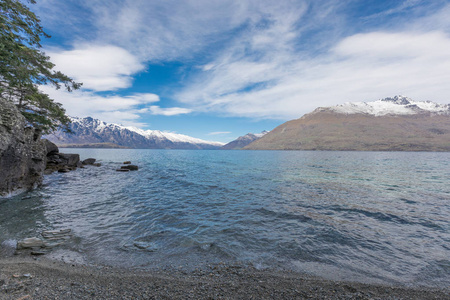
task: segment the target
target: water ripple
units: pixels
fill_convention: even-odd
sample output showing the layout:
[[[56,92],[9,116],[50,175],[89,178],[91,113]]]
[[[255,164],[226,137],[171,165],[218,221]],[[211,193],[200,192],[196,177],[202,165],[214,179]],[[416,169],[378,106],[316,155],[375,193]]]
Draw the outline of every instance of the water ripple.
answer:
[[[85,261],[114,265],[151,268],[175,265],[190,268],[222,261],[250,263],[258,267],[290,268],[334,279],[341,279],[443,286],[450,281],[450,195],[448,184],[450,153],[425,153],[266,151],[190,151],[69,149],[80,153],[82,158],[95,157],[103,164],[100,168],[90,167],[65,174],[55,173],[46,178],[42,190],[0,202],[0,244],[9,245],[9,241],[36,235],[44,229],[72,228],[75,236],[74,241],[63,246],[84,256]],[[122,162],[130,159],[140,167],[139,171],[126,173],[114,172]]]

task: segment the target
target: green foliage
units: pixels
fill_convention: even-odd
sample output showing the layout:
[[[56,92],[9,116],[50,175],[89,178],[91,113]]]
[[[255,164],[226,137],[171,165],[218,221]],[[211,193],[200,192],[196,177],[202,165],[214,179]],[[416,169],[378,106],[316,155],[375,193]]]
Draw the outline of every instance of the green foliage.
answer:
[[[61,126],[66,129],[70,121],[61,105],[55,102],[45,94],[38,89],[38,85],[51,84],[58,90],[62,85],[69,91],[80,88],[81,83],[77,83],[61,72],[53,70],[54,65],[41,49],[41,37],[50,37],[44,32],[39,19],[27,6],[17,0],[0,0],[0,97],[14,102],[30,124],[42,130],[47,133]],[[31,4],[35,4],[35,0],[28,0]]]

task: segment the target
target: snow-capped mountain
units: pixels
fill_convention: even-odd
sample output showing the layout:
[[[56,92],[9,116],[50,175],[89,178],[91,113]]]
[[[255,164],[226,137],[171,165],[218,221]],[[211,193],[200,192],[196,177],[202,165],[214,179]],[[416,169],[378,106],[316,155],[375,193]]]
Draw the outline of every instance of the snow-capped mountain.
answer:
[[[370,102],[363,102],[347,103],[331,107],[319,108],[301,118],[287,122],[274,129],[263,137],[253,142],[243,149],[294,150],[337,150],[378,151],[450,151],[450,104],[439,104],[429,101],[415,101],[402,95]]]
[[[52,134],[44,137],[59,145],[66,144],[75,144],[82,145],[104,143],[110,143],[129,148],[170,149],[219,149],[224,143],[207,141],[185,135],[166,132],[155,130],[144,130],[134,127],[129,127],[105,122],[90,117],[82,118],[71,117],[71,123],[70,128],[74,134],[69,134],[59,130]]]
[[[319,108],[314,112],[319,112],[328,109],[335,112],[345,114],[352,114],[359,113],[377,116],[392,115],[411,115],[423,113],[441,114],[448,115],[450,114],[450,104],[440,104],[429,101],[416,101],[404,96],[399,95],[394,97],[386,98],[371,102],[349,102],[339,105],[327,108]]]
[[[237,150],[242,148],[248,145],[254,141],[259,139],[269,132],[267,131],[263,131],[263,132],[255,134],[251,133],[249,133],[243,136],[238,137],[237,139],[230,142],[220,148],[223,150]]]

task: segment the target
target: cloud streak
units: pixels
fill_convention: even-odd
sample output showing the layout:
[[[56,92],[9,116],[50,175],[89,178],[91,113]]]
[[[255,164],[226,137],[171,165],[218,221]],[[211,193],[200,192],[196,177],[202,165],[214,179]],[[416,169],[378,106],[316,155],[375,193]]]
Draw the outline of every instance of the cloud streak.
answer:
[[[229,131],[220,131],[218,132],[211,132],[207,134],[209,135],[226,135],[232,133]]]

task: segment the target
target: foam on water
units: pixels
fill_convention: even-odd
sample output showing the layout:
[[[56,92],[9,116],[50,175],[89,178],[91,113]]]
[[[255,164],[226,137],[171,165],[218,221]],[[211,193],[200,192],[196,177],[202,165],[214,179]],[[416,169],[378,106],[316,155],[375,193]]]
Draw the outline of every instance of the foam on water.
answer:
[[[56,252],[60,257],[69,252],[70,259],[91,263],[146,268],[182,267],[188,269],[219,262],[248,263],[261,268],[287,268],[335,279],[436,286],[445,286],[450,280],[450,190],[448,186],[450,175],[450,153],[324,152],[289,151],[182,151],[111,149],[68,149],[64,152],[79,152],[82,158],[94,157],[101,161],[102,167],[89,167],[65,174],[56,173],[46,177],[43,188],[28,194],[0,201],[0,242],[38,235],[41,230],[68,228],[73,229],[74,237]],[[138,172],[123,173],[114,171],[124,160],[131,160],[140,167]]]

